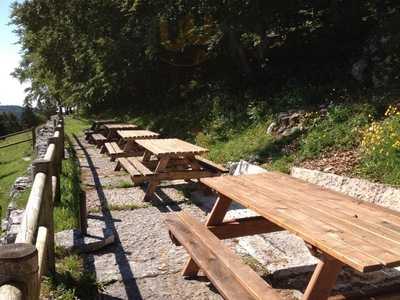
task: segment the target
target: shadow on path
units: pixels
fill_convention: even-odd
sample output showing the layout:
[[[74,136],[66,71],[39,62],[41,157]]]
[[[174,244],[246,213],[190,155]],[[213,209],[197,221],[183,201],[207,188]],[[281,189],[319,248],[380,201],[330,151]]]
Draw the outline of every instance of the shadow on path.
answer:
[[[143,299],[135,279],[124,250],[120,241],[119,235],[115,226],[115,222],[120,220],[115,220],[112,216],[107,204],[107,200],[104,193],[96,168],[90,155],[79,139],[74,135],[75,140],[83,152],[87,161],[88,165],[90,169],[95,183],[95,187],[100,203],[104,221],[108,230],[112,230],[115,236],[115,245],[112,249],[119,269],[128,299],[136,299],[138,300]],[[88,262],[93,270],[95,270],[93,255],[89,255]],[[119,299],[105,295],[99,295],[99,299]],[[100,218],[97,216],[93,216],[93,218]]]

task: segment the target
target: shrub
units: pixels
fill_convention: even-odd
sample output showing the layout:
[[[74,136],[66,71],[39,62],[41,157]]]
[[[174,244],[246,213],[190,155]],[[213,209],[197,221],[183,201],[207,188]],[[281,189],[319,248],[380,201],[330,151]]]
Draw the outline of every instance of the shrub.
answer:
[[[390,106],[385,113],[386,119],[380,122],[373,122],[370,127],[369,127],[364,130],[361,146],[362,160],[361,158],[360,172],[370,178],[389,184],[400,185],[400,112],[396,107]]]

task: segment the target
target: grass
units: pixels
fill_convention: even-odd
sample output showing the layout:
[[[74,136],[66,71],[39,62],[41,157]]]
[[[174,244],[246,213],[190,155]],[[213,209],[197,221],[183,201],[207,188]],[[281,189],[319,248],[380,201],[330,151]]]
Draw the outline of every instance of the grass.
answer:
[[[65,146],[68,152],[68,158],[62,162],[62,170],[60,182],[61,198],[60,203],[56,204],[54,211],[55,225],[55,230],[59,231],[76,228],[78,226],[79,214],[79,204],[81,200],[82,191],[81,189],[79,164],[69,136],[66,136],[65,140],[66,144]]]
[[[88,128],[90,127],[90,121],[84,118],[78,118],[80,119],[70,116],[69,116],[65,118],[65,134],[71,137],[74,135],[79,136],[83,135],[83,131]]]
[[[0,216],[3,218],[10,200],[9,196],[11,188],[17,177],[25,175],[28,167],[30,165],[32,156],[32,142],[27,142],[1,149],[0,150]],[[0,141],[0,146],[6,145],[31,138],[31,132],[21,134],[5,139],[7,140]],[[25,205],[29,195],[29,191],[25,191],[16,198],[16,203],[18,207],[22,207]]]
[[[62,256],[58,255],[56,265],[57,272],[55,276],[45,278],[41,285],[41,299],[55,299],[64,300],[87,299],[96,299],[97,291],[102,289],[96,281],[95,275],[86,271],[84,267],[84,261],[82,257],[78,255],[72,255]]]
[[[226,140],[214,142],[210,137],[202,133],[197,135],[196,139],[196,143],[209,149],[208,158],[219,163],[225,163],[231,161],[237,161],[244,158],[245,160],[252,159],[258,160],[259,157],[273,141],[273,137],[267,134],[266,131],[267,124],[261,121],[261,123],[251,126],[240,132],[229,136]]]
[[[78,119],[67,117],[65,120],[65,133],[66,135],[65,144],[68,154],[68,158],[62,162],[62,171],[60,183],[61,195],[61,199],[60,203],[56,205],[54,212],[55,224],[55,230],[59,231],[76,228],[78,226],[79,214],[79,204],[81,200],[82,191],[81,186],[79,162],[72,144],[73,135],[79,135],[83,134],[83,130],[89,126],[89,122],[84,119]]]

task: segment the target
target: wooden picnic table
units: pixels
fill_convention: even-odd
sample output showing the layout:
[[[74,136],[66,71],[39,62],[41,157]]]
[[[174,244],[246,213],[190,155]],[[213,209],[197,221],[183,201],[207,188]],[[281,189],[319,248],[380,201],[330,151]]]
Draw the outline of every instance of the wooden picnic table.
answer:
[[[355,199],[340,193],[325,189],[281,173],[270,172],[256,175],[228,176],[200,179],[202,183],[214,190],[219,195],[206,224],[218,237],[222,239],[283,230],[287,230],[303,239],[310,248],[312,254],[318,255],[320,260],[304,293],[303,299],[312,300],[327,299],[343,266],[348,266],[360,272],[369,272],[400,265],[400,213],[369,203]],[[233,201],[258,213],[259,217],[223,221],[225,214]],[[195,275],[199,269],[191,258],[185,268],[183,274],[188,276]]]
[[[117,130],[117,134],[119,138],[117,142],[110,142],[104,143],[101,153],[107,152],[110,157],[111,161],[113,161],[119,157],[123,157],[136,156],[143,155],[144,150],[134,140],[141,139],[145,139],[158,138],[159,134],[151,131],[145,130]]]
[[[186,180],[217,176],[227,171],[225,168],[203,158],[199,156],[209,151],[206,149],[178,139],[138,139],[134,141],[145,150],[142,157],[119,158],[117,163],[116,170],[123,168],[130,174],[133,182],[137,184],[148,182],[148,184],[144,200],[149,202],[161,180],[175,180],[179,179]]]
[[[107,124],[118,123],[118,121],[114,119],[103,119],[99,120],[93,120],[92,123],[91,130],[98,130],[102,125]]]
[[[105,128],[105,135],[107,139],[107,141],[113,141],[117,139],[118,138],[117,131],[120,130],[133,130],[138,128],[138,126],[133,124],[125,123],[108,123],[101,126]]]

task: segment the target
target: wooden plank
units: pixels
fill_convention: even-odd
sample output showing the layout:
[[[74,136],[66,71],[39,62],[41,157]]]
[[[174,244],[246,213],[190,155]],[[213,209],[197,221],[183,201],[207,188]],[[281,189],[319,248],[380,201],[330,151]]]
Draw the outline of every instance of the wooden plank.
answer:
[[[112,124],[104,124],[103,126],[108,129],[111,130],[121,130],[134,129],[138,127],[137,125],[125,123],[116,123]]]
[[[241,181],[235,181],[242,176],[223,176],[225,177],[208,178],[200,180],[205,184],[244,206],[253,210],[279,226],[299,236],[308,243],[314,246],[324,252],[329,254],[337,259],[361,272],[377,270],[383,267],[382,261],[364,251],[360,251],[359,245],[355,245],[352,241],[352,236],[348,233],[344,233],[328,224],[314,218],[308,214],[302,212],[282,204],[282,202],[273,202],[270,191],[264,193],[259,189],[254,188],[250,185],[243,186]],[[371,252],[376,247],[371,247]]]
[[[384,253],[389,252],[395,255],[388,255],[392,261],[398,259],[400,256],[400,245],[384,235],[376,234],[375,230],[366,230],[364,226],[357,224],[359,217],[355,218],[354,215],[350,218],[346,218],[343,213],[337,214],[330,208],[319,207],[311,201],[304,202],[295,200],[295,198],[289,202],[285,202],[285,205],[289,205],[295,209],[309,214],[313,217],[333,226],[337,229],[347,232],[354,235],[354,242],[363,245],[375,246]],[[257,180],[252,180],[252,183],[263,189],[269,189],[270,193],[272,192],[272,187],[270,187],[264,182],[260,182]],[[285,198],[285,194],[280,191],[274,191],[279,195]],[[247,182],[251,179],[247,178]],[[343,207],[341,211],[344,211]]]
[[[207,171],[194,171],[190,170],[178,171],[170,171],[167,169],[168,171],[160,173],[154,172],[154,177],[159,180],[183,180],[196,179],[208,177],[218,176],[218,174],[213,172]],[[142,179],[142,181],[146,181],[146,177],[143,177],[143,179],[137,178],[132,178],[135,182],[136,183],[140,183]]]
[[[282,228],[260,216],[252,217],[236,219],[225,221],[217,225],[212,226],[208,226],[208,229],[220,239],[228,239],[259,234],[264,234],[273,232],[282,231]]]
[[[181,212],[174,215],[178,218],[167,221],[167,225],[175,228],[171,228],[174,235],[188,251],[196,262],[211,281],[217,286],[224,286],[224,292],[228,293],[236,286],[243,286],[251,296],[250,299],[271,299],[269,300],[281,299],[278,293],[256,274],[250,267],[246,265],[228,248],[214,235],[206,229],[206,227],[184,212]],[[215,272],[221,272],[224,270],[230,270],[233,277],[239,284],[222,277],[222,283],[216,283],[220,276],[214,276]],[[196,253],[197,246],[202,244],[207,246],[209,254],[205,255],[200,253]],[[234,294],[224,296],[230,299],[243,299]],[[174,231],[180,231],[181,236],[176,236]],[[220,261],[221,265],[215,264]],[[182,223],[187,226],[181,226]]]
[[[206,222],[206,226],[216,225],[222,223],[223,220],[228,210],[230,205],[232,202],[230,199],[220,195],[216,201],[213,207],[211,212],[208,217]],[[190,258],[185,265],[183,269],[182,274],[184,276],[194,276],[198,273],[199,269],[192,258]]]
[[[177,155],[198,154],[202,154],[208,152],[208,150],[204,148],[194,145],[178,139],[147,139],[143,140],[136,140],[136,143],[156,155]]]
[[[333,195],[334,198],[328,197],[323,197],[319,194],[321,191],[321,187],[319,191],[311,193],[308,201],[317,202],[319,206],[339,211],[340,213],[344,215],[343,219],[349,219],[344,216],[348,216],[355,225],[361,223],[364,228],[376,233],[385,235],[385,237],[400,236],[400,219],[397,212],[363,201],[358,201],[345,195],[331,191],[328,192]],[[304,193],[308,192],[310,188],[310,184],[288,176],[283,176],[280,174],[273,174],[275,180],[283,179],[277,183],[287,185],[289,180],[291,181],[294,179],[294,185],[290,185],[293,190]],[[326,193],[326,189],[322,189],[323,192]],[[398,238],[394,238],[396,242],[398,242]],[[312,188],[316,188],[313,184]],[[300,197],[299,193],[297,197]]]
[[[285,201],[284,196],[280,198],[278,197],[279,193],[275,190],[267,189],[268,185],[257,186],[262,189],[255,188],[260,182],[248,178],[246,183],[241,182],[242,186],[245,188],[250,186],[265,197],[267,197],[275,192],[274,199],[269,198],[270,201],[282,208],[290,208],[294,211],[306,215],[315,222],[318,222],[324,225],[326,229],[323,231],[319,230],[314,235],[325,235],[331,232],[337,232],[342,240],[345,241],[345,245],[351,249],[357,249],[365,254],[375,258],[383,265],[387,267],[395,266],[399,263],[400,255],[391,249],[382,247],[379,243],[375,244],[374,242],[369,240],[375,238],[366,232],[354,226],[349,227],[340,220],[333,219],[328,213],[324,214],[320,212],[316,211],[305,202],[300,202],[300,203],[293,199],[290,201]],[[383,239],[380,243],[386,243]]]
[[[159,134],[148,130],[117,130],[117,133],[121,138],[126,139],[141,139],[152,138],[156,138],[160,135]]]
[[[125,152],[119,147],[119,146],[116,142],[112,142],[110,143],[113,149],[115,154],[121,154]]]
[[[146,176],[153,175],[155,173],[150,170],[136,158],[134,157],[128,157],[127,160],[142,174]]]
[[[227,169],[221,165],[213,162],[201,156],[197,155],[195,157],[200,163],[205,165],[214,168],[223,173],[229,172],[228,171],[228,169]]]
[[[134,167],[126,158],[118,158],[118,163],[132,176],[142,176],[142,174],[135,168]]]

